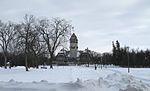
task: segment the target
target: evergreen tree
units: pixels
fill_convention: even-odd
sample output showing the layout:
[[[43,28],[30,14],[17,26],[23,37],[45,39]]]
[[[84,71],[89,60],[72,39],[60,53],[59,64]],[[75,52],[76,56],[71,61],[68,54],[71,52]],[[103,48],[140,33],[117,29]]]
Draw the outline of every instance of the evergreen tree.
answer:
[[[113,54],[113,63],[116,65],[117,64],[116,59],[116,48],[113,40],[112,44],[113,50],[112,48]]]

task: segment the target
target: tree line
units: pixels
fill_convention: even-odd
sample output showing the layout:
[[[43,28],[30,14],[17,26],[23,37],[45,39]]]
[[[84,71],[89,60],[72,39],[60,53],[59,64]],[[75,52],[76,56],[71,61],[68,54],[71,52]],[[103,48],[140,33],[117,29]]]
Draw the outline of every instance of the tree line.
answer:
[[[135,49],[129,49],[131,48],[127,46],[121,47],[119,42],[118,40],[114,43],[113,41],[112,44],[112,53],[103,53],[101,57],[102,57],[103,64],[112,64],[123,67],[129,67],[127,66],[132,67],[150,67],[150,50],[148,49],[144,51],[143,50]]]
[[[39,65],[43,65],[45,64],[50,65],[50,68],[53,68],[53,60],[54,62],[56,56],[56,52],[61,48],[65,47],[70,37],[73,27],[70,23],[70,22],[64,19],[60,18],[53,18],[49,19],[45,18],[36,18],[35,16],[26,14],[23,18],[23,20],[19,23],[14,23],[10,21],[5,23],[0,20],[0,50],[1,48],[0,55],[0,66],[5,68],[5,70],[9,64],[9,69],[13,66],[25,66],[26,71],[28,71],[30,66],[31,67],[39,68]],[[87,62],[85,63],[92,64],[110,64],[117,65],[123,67],[128,67],[126,66],[135,67],[150,67],[150,51],[149,49],[145,50],[146,51],[136,49],[132,49],[127,46],[121,47],[119,42],[118,40],[114,42],[112,42],[112,52],[110,53],[103,53],[101,54],[90,50],[86,51],[90,54],[91,59]]]
[[[50,65],[50,68],[53,68],[53,64],[52,66],[53,61],[55,58],[55,54],[58,49],[65,46],[67,42],[70,37],[71,32],[73,28],[73,27],[70,23],[70,22],[64,19],[58,18],[46,19],[48,18],[36,18],[35,16],[26,14],[21,22],[22,23],[14,23],[10,21],[5,23],[0,20],[0,45],[1,49],[0,58],[0,66],[4,66],[6,70],[8,64],[9,62],[9,68],[13,67],[11,66],[16,66],[20,65],[25,66],[27,72],[29,67],[34,67],[39,68],[37,67],[41,64],[45,64],[45,63]]]
[[[133,49],[128,46],[126,46],[122,47],[119,42],[118,40],[114,42],[113,40],[112,45],[112,52],[99,53],[88,49],[87,53],[91,54],[90,55],[90,60],[88,60],[84,63],[88,64],[86,65],[95,64],[95,67],[100,64],[103,65],[114,65],[122,67],[134,67],[132,68],[139,67],[137,68],[142,67],[150,67],[150,50],[148,49],[144,51],[145,50]]]

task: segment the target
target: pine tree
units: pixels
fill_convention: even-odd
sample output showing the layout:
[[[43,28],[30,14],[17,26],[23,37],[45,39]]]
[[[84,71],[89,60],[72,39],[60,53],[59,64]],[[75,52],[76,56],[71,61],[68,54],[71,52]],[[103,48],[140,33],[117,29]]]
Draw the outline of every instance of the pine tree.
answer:
[[[116,66],[117,65],[116,58],[116,47],[114,43],[114,40],[112,43],[113,50],[112,48],[113,54],[113,62]]]

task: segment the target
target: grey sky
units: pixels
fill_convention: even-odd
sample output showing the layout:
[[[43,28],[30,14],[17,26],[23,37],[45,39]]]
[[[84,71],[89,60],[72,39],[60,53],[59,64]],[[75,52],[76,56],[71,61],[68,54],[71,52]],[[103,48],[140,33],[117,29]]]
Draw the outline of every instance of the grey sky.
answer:
[[[88,47],[90,49],[99,52],[110,52],[112,49],[112,41],[119,40],[122,46],[126,45],[131,47],[132,48],[138,48],[143,49],[150,48],[150,0],[0,0],[0,19],[3,21],[7,21],[9,20],[17,22],[22,20],[23,18],[22,17],[26,14],[32,14],[38,17],[42,17],[43,16],[48,18],[55,17],[61,17],[72,21],[73,26],[75,27],[74,31],[78,37],[79,39],[79,49],[84,49]]]

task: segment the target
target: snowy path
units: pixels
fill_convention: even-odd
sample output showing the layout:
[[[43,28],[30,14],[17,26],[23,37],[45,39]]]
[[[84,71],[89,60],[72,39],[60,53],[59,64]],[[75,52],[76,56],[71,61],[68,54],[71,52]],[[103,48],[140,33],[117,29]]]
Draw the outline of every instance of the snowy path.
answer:
[[[107,69],[115,72],[115,73],[126,74],[133,76],[138,79],[143,81],[149,84],[150,84],[150,68],[130,68],[130,73],[127,73],[127,70],[129,69],[125,68],[112,68],[114,69],[111,68]]]
[[[12,70],[8,69],[4,70],[3,68],[0,68],[0,91],[150,91],[150,77],[149,79],[150,73],[150,69],[131,69],[131,73],[129,74],[127,73],[125,68],[106,68],[102,69],[94,70],[94,68],[81,67],[77,66],[70,66],[62,67],[64,66],[60,66],[58,67],[54,67],[54,69],[32,69],[28,72],[25,71],[24,67],[19,67],[11,69]]]

